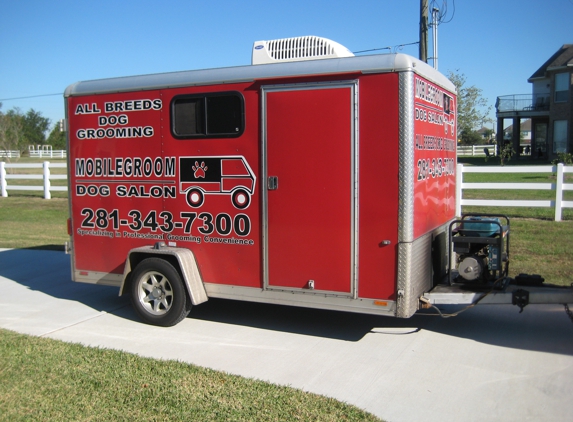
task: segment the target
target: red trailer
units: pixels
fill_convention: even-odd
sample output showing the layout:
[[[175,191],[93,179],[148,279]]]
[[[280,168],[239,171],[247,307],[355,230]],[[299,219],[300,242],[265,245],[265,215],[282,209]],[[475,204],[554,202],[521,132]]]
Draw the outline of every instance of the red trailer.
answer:
[[[432,67],[403,53],[355,57],[339,44],[315,36],[254,43],[253,65],[79,82],[65,89],[68,138],[72,278],[76,281],[118,286],[121,294],[130,292],[135,309],[146,322],[171,326],[184,318],[192,307],[214,297],[405,317],[411,317],[423,303],[441,303],[428,293],[450,273],[451,223],[455,220],[456,98],[454,85]],[[507,251],[499,251],[507,262]]]

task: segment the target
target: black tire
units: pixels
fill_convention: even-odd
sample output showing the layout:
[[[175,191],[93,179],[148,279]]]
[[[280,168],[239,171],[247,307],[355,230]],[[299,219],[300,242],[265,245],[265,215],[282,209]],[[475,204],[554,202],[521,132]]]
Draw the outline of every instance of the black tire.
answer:
[[[203,204],[204,200],[204,196],[203,192],[199,189],[195,188],[193,188],[187,191],[186,197],[188,205],[194,208],[198,208],[199,207]]]
[[[154,257],[145,259],[138,264],[132,273],[130,290],[132,305],[142,320],[149,324],[161,326],[173,326],[185,318],[190,312],[191,304],[180,276],[176,269],[166,260]]]
[[[236,189],[232,194],[232,202],[234,206],[238,209],[244,209],[248,207],[250,203],[250,196],[246,190],[242,189]]]

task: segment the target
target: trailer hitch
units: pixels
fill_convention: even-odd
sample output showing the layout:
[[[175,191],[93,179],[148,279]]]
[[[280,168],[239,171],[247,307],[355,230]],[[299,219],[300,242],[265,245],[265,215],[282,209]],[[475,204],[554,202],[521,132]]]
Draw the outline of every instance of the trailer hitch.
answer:
[[[529,305],[529,291],[523,289],[519,289],[512,292],[512,303],[513,305],[517,305],[520,309],[520,313],[522,313],[525,306]]]

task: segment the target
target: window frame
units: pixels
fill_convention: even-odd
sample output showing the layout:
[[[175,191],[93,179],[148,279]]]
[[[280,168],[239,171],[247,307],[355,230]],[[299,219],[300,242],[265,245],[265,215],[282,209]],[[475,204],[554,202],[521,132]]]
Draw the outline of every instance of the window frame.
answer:
[[[570,85],[570,77],[571,79],[570,73],[567,72],[563,73],[555,73],[555,84],[554,101],[557,103],[564,103],[568,101]],[[559,85],[564,85],[564,89],[559,89],[558,91]],[[560,78],[559,83],[557,82]]]
[[[170,106],[170,130],[173,137],[177,139],[202,139],[225,138],[234,138],[239,137],[244,133],[245,127],[245,100],[243,95],[238,91],[224,91],[220,92],[209,92],[185,94],[177,95],[172,98]],[[239,99],[240,105],[239,130],[235,132],[213,133],[208,133],[209,121],[208,99],[214,97],[235,97]],[[181,134],[177,133],[176,111],[177,102],[182,100],[198,100],[201,105],[201,109],[197,112],[202,119],[201,123],[203,130],[201,133],[191,134]]]
[[[553,153],[556,154],[562,152],[568,153],[568,138],[567,134],[568,130],[568,120],[554,120],[553,125]],[[558,134],[563,135],[561,139],[557,139]],[[565,149],[561,150],[557,146],[563,147]],[[558,124],[559,126],[563,125],[562,127],[558,128]],[[557,132],[559,128],[559,133]]]

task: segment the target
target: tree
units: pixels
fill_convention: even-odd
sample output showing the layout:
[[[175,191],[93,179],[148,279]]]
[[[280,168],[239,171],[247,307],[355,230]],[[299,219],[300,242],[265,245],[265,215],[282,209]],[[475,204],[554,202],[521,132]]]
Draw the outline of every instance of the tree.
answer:
[[[19,108],[14,108],[4,113],[1,110],[2,103],[0,103],[0,149],[9,150],[17,150],[23,153],[28,149],[28,145],[37,145],[46,143],[46,132],[49,128],[50,124],[50,119],[43,117],[41,113],[31,109],[24,115]]]
[[[476,131],[472,130],[464,130],[460,132],[462,133],[458,133],[458,140],[459,138],[461,140],[461,144],[466,145],[479,145],[484,143],[484,139],[482,135]]]
[[[43,117],[40,112],[35,111],[34,109],[30,109],[23,117],[23,134],[26,140],[29,145],[35,145],[44,144],[46,140],[46,133],[50,126],[50,119]]]
[[[477,138],[474,133],[478,136],[476,129],[491,121],[489,117],[492,107],[487,105],[487,101],[482,95],[482,89],[472,86],[466,87],[466,76],[461,73],[449,71],[447,76],[456,87],[457,91],[457,123],[458,137],[464,143],[473,144]]]
[[[59,122],[55,124],[47,139],[46,143],[52,146],[54,150],[66,150],[66,133],[60,130],[60,126]]]
[[[0,102],[0,150],[17,150],[21,152],[26,149],[23,133],[23,119],[21,114],[18,109],[9,110],[7,113],[3,113],[1,109],[2,104]]]

